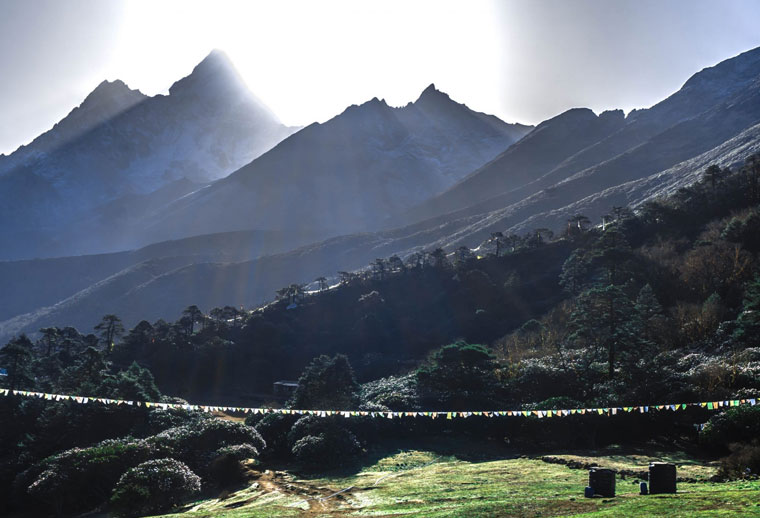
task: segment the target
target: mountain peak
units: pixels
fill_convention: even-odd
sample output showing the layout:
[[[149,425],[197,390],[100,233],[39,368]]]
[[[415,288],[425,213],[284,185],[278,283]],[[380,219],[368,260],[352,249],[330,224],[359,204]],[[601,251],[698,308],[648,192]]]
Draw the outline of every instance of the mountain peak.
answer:
[[[65,132],[72,131],[76,133],[105,121],[149,98],[138,90],[131,89],[121,80],[108,81],[104,80],[88,95],[80,105],[71,112],[68,119],[60,122],[66,128]]]
[[[429,102],[437,100],[450,100],[449,95],[441,91],[436,88],[434,83],[432,83],[427,87],[426,87],[420,95],[415,104]]]
[[[217,89],[221,88],[227,91],[232,90],[247,91],[247,87],[226,53],[215,48],[201,61],[195,66],[190,74],[176,82],[168,89],[171,96],[183,91],[196,91],[206,89],[210,87]]]
[[[436,88],[434,83],[432,83],[426,87],[421,94],[421,96],[425,96],[426,94],[430,94],[438,91]]]
[[[102,92],[117,90],[131,90],[121,79],[117,79],[112,81],[106,80],[101,81],[96,87],[89,95],[93,95],[97,93]]]
[[[713,66],[704,69],[690,77],[684,85],[684,89],[691,87],[697,87],[706,85],[710,85],[715,88],[726,88],[730,86],[736,87],[737,84],[742,85],[749,81],[754,80],[758,75],[758,70],[760,66],[760,46],[725,60]]]
[[[195,66],[190,74],[176,82],[169,88],[169,95],[179,102],[186,100],[195,103],[200,103],[212,109],[231,109],[234,105],[236,110],[245,109],[253,119],[269,120],[273,123],[280,124],[279,120],[270,109],[261,102],[250,90],[225,52],[215,48],[200,62]]]
[[[195,68],[195,70],[207,68],[216,68],[225,67],[232,71],[236,72],[235,68],[226,52],[219,49],[212,49],[209,53]]]
[[[147,97],[138,90],[132,90],[122,81],[117,79],[113,81],[104,80],[86,97],[82,104],[82,106],[114,101],[118,102],[123,100],[142,99]]]

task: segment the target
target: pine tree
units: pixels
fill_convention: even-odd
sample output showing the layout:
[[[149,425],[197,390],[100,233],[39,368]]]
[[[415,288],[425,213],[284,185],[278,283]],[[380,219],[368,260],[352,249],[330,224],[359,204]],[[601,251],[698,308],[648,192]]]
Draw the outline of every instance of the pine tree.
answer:
[[[627,219],[634,217],[633,211],[629,207],[623,206],[613,206],[608,216],[608,220],[611,222],[621,222]]]
[[[182,313],[183,317],[187,317],[187,321],[189,328],[187,333],[191,336],[194,331],[194,325],[196,321],[203,321],[203,312],[195,305],[191,305],[186,308]]]
[[[371,266],[373,273],[373,275],[376,280],[383,281],[385,278],[387,270],[387,264],[384,258],[376,258],[372,264],[371,262]]]
[[[760,275],[756,275],[754,279],[749,283],[746,289],[741,312],[736,320],[736,329],[734,335],[738,340],[760,342]]]
[[[298,381],[298,386],[290,403],[292,408],[307,409],[324,409],[347,410],[354,408],[358,403],[358,394],[359,386],[355,378],[353,370],[346,356],[339,354],[332,358],[322,355],[313,359],[311,363],[305,368]]]
[[[711,187],[712,194],[715,195],[718,183],[722,180],[723,176],[723,172],[718,165],[713,164],[706,169],[704,173],[704,179]]]
[[[542,227],[543,228],[538,228],[533,231],[533,244],[536,246],[543,245],[546,241],[550,241],[553,237],[553,233],[550,229]]]
[[[430,256],[433,262],[434,267],[441,269],[448,268],[450,265],[447,256],[445,252],[442,248],[438,248],[431,252]]]
[[[108,314],[102,317],[101,322],[94,327],[94,330],[98,332],[101,339],[104,344],[106,349],[109,350],[113,348],[115,339],[124,332],[124,328],[120,318],[112,314]]]
[[[575,295],[581,292],[586,282],[589,267],[586,255],[581,249],[576,249],[570,255],[567,260],[563,263],[562,272],[560,276],[560,284],[570,295]]]
[[[591,223],[589,218],[581,214],[577,214],[567,220],[567,227],[566,234],[570,237],[577,236],[585,232],[587,227]]]
[[[756,153],[746,158],[745,164],[741,169],[746,195],[750,203],[757,203],[760,199],[760,153]]]
[[[47,327],[39,330],[43,335],[41,340],[46,350],[46,356],[50,356],[54,348],[57,344],[60,337],[59,329],[55,327]]]
[[[639,324],[643,340],[649,345],[654,345],[657,337],[657,330],[661,325],[664,319],[664,314],[663,309],[656,296],[650,284],[647,284],[640,289],[634,308]]]
[[[592,348],[596,353],[606,350],[609,379],[614,378],[616,361],[620,353],[634,350],[638,340],[633,304],[621,288],[614,285],[593,287],[583,292],[578,298],[575,309],[570,318],[570,340],[580,345]]]
[[[510,245],[511,251],[512,252],[514,253],[523,240],[519,235],[512,233],[513,234],[509,234],[506,238],[507,243]]]
[[[406,267],[404,263],[398,255],[392,255],[388,260],[388,266],[391,271],[395,273],[405,273]]]
[[[490,236],[490,241],[495,244],[496,249],[495,254],[497,258],[499,257],[502,243],[504,236],[502,232],[492,232]]]
[[[224,309],[216,307],[210,310],[209,314],[214,321],[218,328],[223,328],[226,326],[226,322],[224,318]],[[287,289],[283,287],[283,289],[277,291],[277,296],[278,300],[283,298]]]
[[[27,336],[22,334],[21,336],[10,341],[0,350],[0,363],[8,372],[8,388],[12,390],[18,389],[21,383],[29,380],[28,367],[33,355],[33,345]]]
[[[62,374],[58,381],[59,389],[64,393],[79,393],[94,394],[98,386],[100,386],[109,367],[109,363],[105,360],[102,352],[93,347],[89,347],[80,354],[76,365],[64,369]]]
[[[455,263],[458,265],[466,264],[470,260],[473,258],[473,254],[469,247],[465,246],[461,246],[456,249],[455,254]]]
[[[603,232],[591,251],[591,268],[602,275],[598,282],[610,285],[624,285],[630,277],[631,271],[629,264],[633,256],[631,249],[623,233],[613,225]]]

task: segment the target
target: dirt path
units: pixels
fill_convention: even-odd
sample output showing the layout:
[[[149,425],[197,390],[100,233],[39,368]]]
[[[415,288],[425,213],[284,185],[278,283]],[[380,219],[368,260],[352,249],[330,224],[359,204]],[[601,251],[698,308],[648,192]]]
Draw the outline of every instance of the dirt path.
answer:
[[[299,505],[307,504],[308,508],[301,511],[300,515],[305,517],[328,516],[344,516],[347,510],[352,508],[349,501],[355,488],[335,488],[317,485],[304,481],[298,481],[291,475],[285,472],[268,470],[261,472],[251,470],[251,484],[264,492],[245,500],[233,502],[223,507],[227,509],[235,509],[255,502],[265,495],[276,493],[300,499]]]

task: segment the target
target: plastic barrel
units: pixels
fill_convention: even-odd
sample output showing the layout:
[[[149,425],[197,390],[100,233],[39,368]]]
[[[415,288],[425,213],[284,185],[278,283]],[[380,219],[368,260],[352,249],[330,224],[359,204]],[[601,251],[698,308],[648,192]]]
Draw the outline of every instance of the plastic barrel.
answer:
[[[651,494],[676,493],[677,489],[676,476],[676,465],[668,463],[651,463],[649,466],[649,490]]]
[[[589,485],[593,490],[595,494],[607,497],[615,497],[615,473],[613,470],[600,468],[593,468],[589,470]]]

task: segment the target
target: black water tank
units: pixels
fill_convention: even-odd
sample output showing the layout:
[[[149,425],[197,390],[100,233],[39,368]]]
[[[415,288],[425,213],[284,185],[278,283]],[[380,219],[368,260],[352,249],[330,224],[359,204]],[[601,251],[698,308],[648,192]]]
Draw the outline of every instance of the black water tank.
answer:
[[[600,468],[591,468],[589,471],[589,487],[593,488],[594,494],[606,497],[615,497],[615,473],[613,470]]]
[[[676,468],[675,464],[654,462],[649,464],[649,490],[650,494],[676,493]]]

